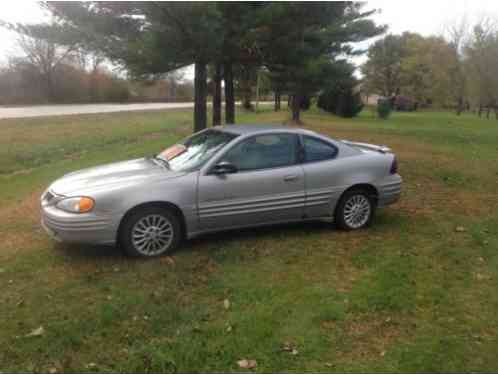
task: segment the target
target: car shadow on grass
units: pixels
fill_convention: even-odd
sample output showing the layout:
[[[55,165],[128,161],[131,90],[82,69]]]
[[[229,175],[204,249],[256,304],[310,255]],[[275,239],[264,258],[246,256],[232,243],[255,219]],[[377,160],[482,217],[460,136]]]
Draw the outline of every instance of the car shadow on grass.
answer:
[[[185,252],[198,252],[203,251],[212,244],[215,243],[220,247],[229,246],[231,243],[243,241],[260,241],[270,239],[278,240],[282,238],[286,238],[293,237],[297,240],[306,235],[313,234],[317,234],[325,232],[333,232],[337,231],[336,227],[330,222],[317,220],[313,221],[267,225],[259,227],[232,229],[223,231],[204,234],[189,240],[186,240],[175,253],[175,255]]]
[[[124,257],[122,250],[116,246],[93,245],[62,243],[55,243],[54,246],[54,251],[65,257],[72,258],[70,259],[75,261],[82,260],[88,260],[94,258],[114,260],[119,259]]]
[[[271,240],[278,241],[290,239],[305,246],[307,240],[314,236],[329,234],[339,241],[347,237],[349,233],[339,230],[334,223],[324,220],[276,224],[255,227],[234,229],[204,234],[189,240],[184,240],[177,249],[168,255],[175,257],[198,255],[211,255],[222,249],[233,251],[237,249],[242,251],[249,246],[260,246],[263,242]],[[110,263],[119,263],[128,262],[137,263],[157,260],[165,257],[163,256],[149,259],[145,258],[134,258],[126,256],[119,246],[104,246],[57,243],[53,245],[55,251],[69,262],[75,262],[86,263],[96,261]],[[350,233],[353,237],[361,234],[363,239],[368,239],[370,233],[379,235],[389,228],[397,230],[407,225],[411,220],[403,215],[389,211],[383,211],[376,219],[372,226],[354,233]]]
[[[307,222],[278,224],[259,227],[229,230],[204,234],[189,240],[184,240],[180,246],[170,256],[180,256],[184,253],[194,253],[205,254],[210,252],[211,245],[215,243],[217,248],[227,247],[235,242],[273,239],[277,240],[283,237],[294,237],[298,239],[302,236],[311,234],[315,234],[337,230],[332,223],[324,221],[311,221]],[[119,246],[86,245],[80,244],[54,243],[54,251],[71,261],[80,262],[80,261],[87,262],[95,259],[113,261],[121,261],[125,259],[139,260],[142,258],[134,258],[126,257],[122,250]]]

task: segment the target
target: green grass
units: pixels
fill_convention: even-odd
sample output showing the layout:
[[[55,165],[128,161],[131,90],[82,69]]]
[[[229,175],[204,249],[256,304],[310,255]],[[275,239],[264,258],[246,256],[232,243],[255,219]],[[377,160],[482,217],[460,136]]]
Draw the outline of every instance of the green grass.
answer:
[[[498,364],[498,122],[479,119],[469,114],[458,117],[444,112],[397,113],[384,122],[367,110],[356,119],[342,119],[314,110],[304,114],[305,127],[336,137],[389,145],[397,153],[404,184],[402,199],[396,205],[379,211],[371,229],[355,233],[342,233],[326,223],[295,224],[210,235],[188,242],[170,258],[150,260],[129,260],[113,248],[59,245],[49,240],[38,225],[38,197],[49,182],[67,172],[92,165],[155,153],[191,132],[191,113],[185,111],[124,113],[0,121],[0,286],[0,372],[240,372],[237,361],[244,358],[257,360],[256,372],[497,372]],[[240,113],[237,122],[258,123],[284,123],[289,115],[266,110],[259,113]],[[37,338],[24,336],[42,325],[45,333]],[[297,356],[281,349],[287,341],[298,351]],[[456,226],[464,226],[465,232],[455,232]],[[231,301],[229,309],[224,308],[224,299]]]

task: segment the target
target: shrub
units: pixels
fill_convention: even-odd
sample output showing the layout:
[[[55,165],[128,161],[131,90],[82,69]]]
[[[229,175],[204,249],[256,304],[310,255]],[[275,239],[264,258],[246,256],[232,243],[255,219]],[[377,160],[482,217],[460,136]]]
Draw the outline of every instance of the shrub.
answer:
[[[319,95],[318,99],[317,106],[325,111],[330,112],[342,117],[351,118],[357,115],[363,108],[363,104],[359,93],[354,93],[352,88],[347,88],[335,87],[326,90]]]
[[[108,102],[126,102],[129,98],[130,94],[127,86],[125,82],[121,80],[117,79],[111,79],[109,86],[105,88],[103,95],[104,100]]]
[[[391,111],[391,107],[390,100],[386,98],[379,98],[377,102],[377,112],[379,117],[383,119],[387,119],[390,115]]]
[[[412,111],[416,110],[416,105],[414,101],[409,97],[401,95],[398,95],[393,98],[393,108],[397,111]]]

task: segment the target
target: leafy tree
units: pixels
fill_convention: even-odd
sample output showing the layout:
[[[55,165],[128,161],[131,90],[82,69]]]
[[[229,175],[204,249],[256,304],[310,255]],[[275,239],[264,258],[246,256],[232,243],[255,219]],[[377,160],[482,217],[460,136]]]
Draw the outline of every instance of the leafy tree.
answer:
[[[300,123],[300,109],[303,98],[315,95],[327,80],[333,80],[337,69],[333,66],[346,56],[360,53],[352,48],[350,43],[358,42],[379,34],[384,29],[375,25],[373,21],[367,19],[373,12],[361,12],[363,3],[355,2],[297,3],[272,3],[265,7],[263,12],[259,14],[253,35],[262,54],[264,63],[279,88],[291,95],[290,105],[292,112],[292,120]]]
[[[495,61],[498,61],[498,33],[492,23],[485,19],[473,28],[473,30],[465,49],[469,90],[475,106],[478,107],[478,113],[480,117],[483,110],[487,107],[487,116],[489,117],[490,108],[496,109],[498,105],[498,66]]]
[[[323,90],[318,97],[317,106],[322,109],[342,117],[346,117],[350,118],[355,116],[362,110],[363,106],[360,93],[357,89],[358,83],[357,79],[353,76],[354,68],[351,64],[344,62],[335,75],[336,79]]]
[[[101,53],[126,69],[133,77],[156,77],[190,64],[195,63],[195,90],[194,131],[206,127],[207,65],[211,62],[215,67],[215,122],[219,122],[220,105],[219,94],[221,86],[220,71],[225,82],[226,123],[234,122],[234,82],[249,81],[245,73],[255,71],[262,66],[266,67],[292,98],[293,119],[299,122],[300,103],[304,97],[314,95],[333,69],[332,65],[342,56],[356,54],[350,44],[376,35],[383,30],[366,18],[373,12],[361,12],[361,2],[302,3],[250,2],[233,3],[213,2],[198,3],[183,2],[47,2],[47,6],[58,21],[58,25],[69,30],[72,35],[88,49]]]
[[[263,65],[262,55],[256,38],[258,27],[258,20],[264,9],[271,5],[270,3],[262,2],[217,2],[217,8],[221,14],[222,18],[222,29],[223,33],[219,37],[223,39],[221,50],[218,52],[217,63],[222,64],[223,78],[225,85],[225,122],[228,124],[235,123],[235,85],[242,89],[244,106],[251,107],[250,102],[251,86],[255,81],[255,73],[260,66]]]
[[[194,131],[206,128],[207,64],[214,60],[221,47],[222,23],[221,15],[215,3],[163,2],[48,2],[47,6],[58,19],[61,25],[72,30],[87,47],[103,53],[114,62],[123,66],[135,77],[159,77],[169,72],[194,63],[195,67],[195,90]]]
[[[370,93],[376,93],[386,97],[401,95],[411,97],[414,101],[422,104],[435,103],[444,106],[453,106],[453,96],[451,92],[451,79],[450,70],[457,62],[454,51],[444,39],[439,37],[424,37],[418,34],[406,32],[401,35],[388,35],[375,43],[369,49],[368,55],[369,59],[362,67],[366,91]]]
[[[402,36],[390,34],[375,42],[368,50],[368,60],[362,67],[362,73],[364,77],[365,85],[368,92],[376,93],[385,97],[389,97],[399,93],[400,78],[401,72],[401,60],[406,54]]]
[[[450,46],[443,38],[437,37],[423,37],[418,34],[404,33],[403,38],[405,54],[401,61],[400,84],[400,93],[404,95],[412,97],[416,103],[425,104],[436,104],[440,106],[447,107],[452,106],[452,96],[450,90],[450,81],[449,66],[456,64],[454,54]]]

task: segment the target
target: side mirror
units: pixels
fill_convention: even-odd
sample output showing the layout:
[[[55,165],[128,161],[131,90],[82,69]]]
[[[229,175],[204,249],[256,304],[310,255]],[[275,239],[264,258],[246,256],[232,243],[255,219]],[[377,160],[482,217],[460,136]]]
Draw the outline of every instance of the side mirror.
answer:
[[[212,173],[218,175],[229,174],[238,172],[237,171],[237,167],[229,162],[225,161],[221,161],[221,162],[215,165],[212,170]]]

